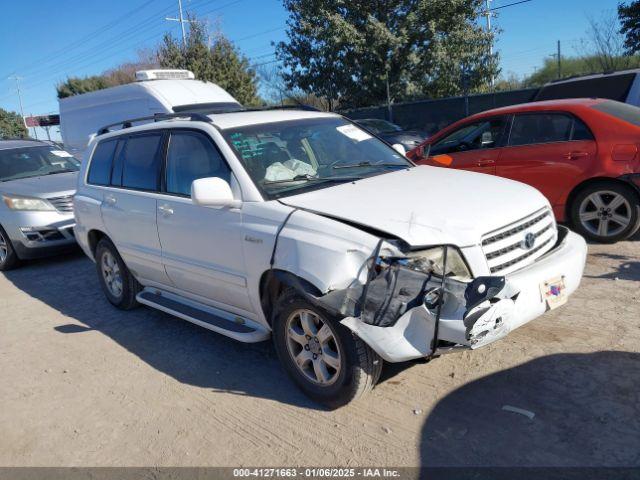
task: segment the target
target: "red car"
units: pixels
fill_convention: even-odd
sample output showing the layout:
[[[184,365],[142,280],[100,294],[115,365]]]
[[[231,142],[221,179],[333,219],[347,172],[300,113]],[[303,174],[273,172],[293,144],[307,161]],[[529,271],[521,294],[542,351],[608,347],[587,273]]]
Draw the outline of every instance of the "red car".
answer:
[[[640,227],[640,108],[614,101],[601,99],[568,99],[522,104],[491,110],[465,118],[440,131],[407,154],[415,163],[470,170],[517,180],[537,188],[549,199],[558,222],[571,223],[576,231],[594,241],[610,243],[632,236]]]

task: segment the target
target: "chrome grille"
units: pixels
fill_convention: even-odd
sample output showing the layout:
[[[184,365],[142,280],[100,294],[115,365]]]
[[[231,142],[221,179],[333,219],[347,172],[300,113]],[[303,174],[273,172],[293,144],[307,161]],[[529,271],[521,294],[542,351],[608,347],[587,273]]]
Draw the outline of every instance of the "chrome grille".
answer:
[[[506,274],[512,272],[532,263],[552,247],[557,237],[557,230],[551,210],[543,209],[532,214],[514,223],[484,235],[482,241],[482,248],[487,261],[491,274]],[[533,240],[533,245],[526,247],[524,238],[528,236]]]
[[[73,195],[68,196],[56,197],[46,199],[56,208],[57,212],[58,211],[62,213],[70,213],[74,211],[73,206]]]

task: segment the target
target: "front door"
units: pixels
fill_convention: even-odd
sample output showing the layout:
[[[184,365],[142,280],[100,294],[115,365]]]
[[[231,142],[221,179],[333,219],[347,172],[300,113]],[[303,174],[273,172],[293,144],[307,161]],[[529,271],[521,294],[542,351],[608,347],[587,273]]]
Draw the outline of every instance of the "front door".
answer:
[[[158,231],[162,248],[162,259],[166,270],[175,287],[185,292],[196,295],[220,308],[250,312],[253,310],[248,295],[243,251],[242,220],[242,210],[235,208],[216,208],[194,205],[191,200],[191,183],[198,178],[219,177],[231,183],[231,171],[211,139],[203,133],[193,130],[171,130],[166,158],[165,193],[157,202]]]
[[[443,166],[489,174],[496,174],[496,165],[500,157],[502,142],[506,127],[506,117],[499,116],[474,121],[463,125],[436,142],[431,146],[429,159],[430,163],[436,166]]]

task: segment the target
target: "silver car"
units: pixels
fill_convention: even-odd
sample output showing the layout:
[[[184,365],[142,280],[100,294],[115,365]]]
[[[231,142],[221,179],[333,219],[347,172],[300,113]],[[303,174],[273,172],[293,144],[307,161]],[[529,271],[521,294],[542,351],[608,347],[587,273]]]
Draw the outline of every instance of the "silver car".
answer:
[[[80,162],[68,153],[52,145],[32,140],[2,140],[0,144],[0,229],[0,271],[12,269],[19,265],[20,260],[36,258],[68,251],[76,245],[73,229],[74,225],[73,201]]]

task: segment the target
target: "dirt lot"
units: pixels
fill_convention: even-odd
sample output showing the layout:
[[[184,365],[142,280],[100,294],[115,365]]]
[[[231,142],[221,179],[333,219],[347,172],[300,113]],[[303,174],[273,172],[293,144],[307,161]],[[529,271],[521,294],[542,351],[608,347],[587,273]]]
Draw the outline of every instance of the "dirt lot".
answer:
[[[591,245],[585,281],[566,307],[549,313],[484,350],[442,357],[431,362],[386,367],[380,384],[368,398],[338,411],[323,411],[300,394],[284,376],[269,342],[247,346],[145,307],[125,313],[113,309],[101,295],[93,264],[80,254],[61,259],[33,262],[19,270],[0,275],[0,466],[46,466],[305,465],[378,466],[451,465],[640,466],[640,238],[613,246]],[[506,404],[535,412],[534,419],[502,410]]]

